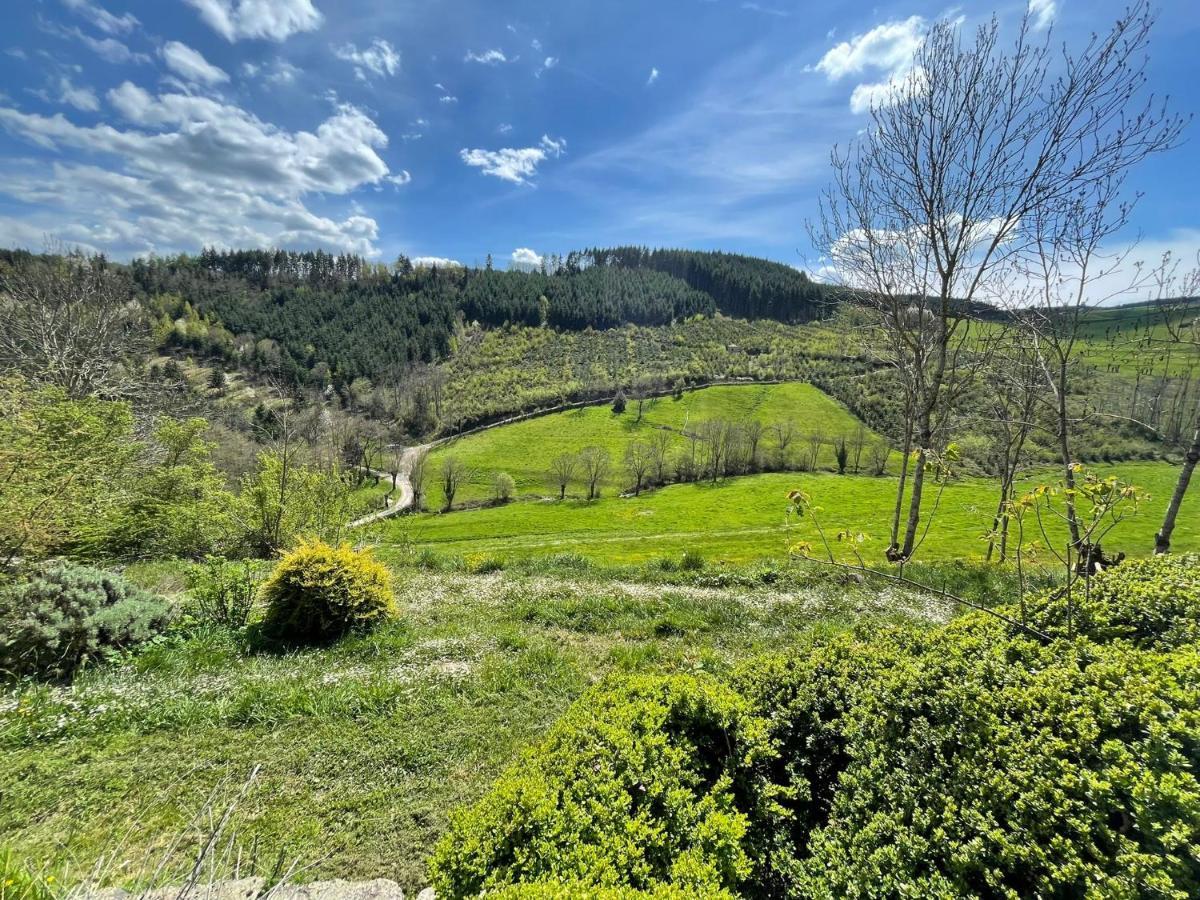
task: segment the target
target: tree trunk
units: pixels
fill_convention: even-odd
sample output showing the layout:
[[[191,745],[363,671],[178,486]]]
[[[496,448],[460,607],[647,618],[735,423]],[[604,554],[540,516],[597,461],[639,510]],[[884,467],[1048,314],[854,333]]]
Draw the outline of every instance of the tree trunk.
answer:
[[[1172,497],[1165,514],[1162,526],[1155,537],[1155,555],[1169,553],[1171,536],[1175,526],[1178,512],[1190,482],[1192,474],[1200,460],[1200,425],[1198,425],[1193,438],[1193,442],[1185,458]]]
[[[898,550],[900,520],[907,483],[912,440],[912,431],[911,420],[906,424],[902,456],[902,468],[897,489],[896,501],[894,509],[888,555]]]
[[[1068,492],[1064,498],[1068,525],[1072,546],[1079,550],[1081,538],[1074,499],[1075,479],[1069,444],[1069,420],[1067,407],[1068,361],[1064,358],[1060,363],[1059,381],[1057,387],[1057,428],[1060,454],[1064,472],[1064,479]]]

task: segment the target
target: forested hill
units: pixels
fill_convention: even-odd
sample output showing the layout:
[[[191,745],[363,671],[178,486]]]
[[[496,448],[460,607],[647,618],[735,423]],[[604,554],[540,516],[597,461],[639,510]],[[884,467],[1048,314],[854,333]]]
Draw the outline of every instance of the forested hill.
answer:
[[[353,256],[317,252],[205,250],[201,255],[136,260],[128,267],[136,289],[167,323],[185,314],[196,319],[192,349],[224,355],[302,383],[312,380],[369,378],[419,362],[446,357],[458,321],[490,327],[510,325],[545,326],[562,330],[606,329],[629,324],[653,326],[720,311],[730,317],[805,322],[827,313],[820,286],[789,267],[732,254],[627,250],[591,251],[550,258],[540,271],[499,271],[492,268],[416,267],[403,256],[390,267]]]
[[[772,319],[785,322],[802,323],[827,316],[835,299],[830,287],[813,281],[803,272],[783,264],[764,259],[721,252],[707,252],[626,246],[607,249],[589,249],[580,255],[585,264],[633,269],[647,269],[668,274],[711,296],[721,312],[731,317],[747,319]]]

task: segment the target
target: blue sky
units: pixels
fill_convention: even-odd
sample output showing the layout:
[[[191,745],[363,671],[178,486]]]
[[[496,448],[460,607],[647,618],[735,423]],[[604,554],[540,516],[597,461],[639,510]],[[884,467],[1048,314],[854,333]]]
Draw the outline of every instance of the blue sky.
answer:
[[[869,7],[845,3],[719,0],[8,0],[0,46],[0,245],[40,248],[46,234],[123,258],[146,252],[197,251],[201,245],[345,248],[389,262],[399,253],[480,263],[491,252],[499,264],[587,246],[632,243],[747,252],[810,268],[817,264],[804,227],[828,174],[828,151],[860,130],[870,89],[902,65],[924,25],[949,13],[971,24],[993,14],[1014,22],[1024,4],[965,3],[952,7],[912,0]],[[1134,214],[1141,258],[1153,259],[1166,248],[1193,255],[1200,246],[1200,155],[1194,122],[1182,147],[1138,170],[1132,185],[1145,193]],[[1200,9],[1195,0],[1162,0],[1149,76],[1185,115],[1200,109]],[[1125,0],[1034,0],[1054,38],[1076,44],[1117,16]]]

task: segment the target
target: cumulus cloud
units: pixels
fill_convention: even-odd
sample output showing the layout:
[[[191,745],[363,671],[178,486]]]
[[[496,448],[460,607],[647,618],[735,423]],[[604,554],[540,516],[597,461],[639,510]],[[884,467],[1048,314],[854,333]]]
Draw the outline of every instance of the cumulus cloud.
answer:
[[[881,70],[893,72],[911,65],[913,54],[920,45],[925,29],[924,20],[919,16],[912,16],[906,20],[886,23],[838,44],[829,50],[816,65],[816,69],[826,74],[830,81],[839,80],[847,76],[860,74],[869,69]]]
[[[454,104],[458,102],[458,97],[451,95],[444,95],[439,98],[439,102],[444,105]]]
[[[1044,30],[1052,24],[1057,15],[1057,7],[1056,0],[1029,0],[1028,11],[1035,30]]]
[[[495,177],[517,184],[526,184],[537,172],[538,166],[547,159],[560,157],[565,151],[566,143],[565,139],[553,139],[544,134],[538,146],[517,149],[507,148],[493,151],[480,149],[461,149],[460,158],[469,166],[479,168],[483,174]]]
[[[45,30],[60,37],[79,41],[107,62],[114,64],[140,63],[150,62],[150,58],[145,54],[131,51],[127,45],[113,37],[97,38],[83,32],[78,27],[64,27],[50,22],[44,24]]]
[[[294,33],[313,31],[322,25],[323,17],[310,0],[183,0],[196,9],[204,22],[230,42],[246,38],[259,38],[282,42]]]
[[[87,161],[57,162],[49,172],[33,163],[14,160],[0,167],[0,193],[51,212],[58,236],[121,253],[194,249],[204,244],[255,246],[322,246],[374,256],[378,230],[375,220],[355,209],[342,219],[314,213],[304,203],[309,195],[338,196],[390,180],[394,185],[407,180],[407,173],[392,173],[377,151],[387,146],[387,138],[366,112],[342,103],[313,131],[287,131],[268,124],[240,107],[209,98],[177,93],[155,95],[127,81],[108,93],[108,101],[128,125],[81,126],[60,115],[42,116],[0,106],[0,125],[12,134],[50,149],[78,151]]]
[[[369,47],[360,50],[352,42],[333,49],[335,54],[340,59],[353,63],[355,67],[356,77],[360,80],[367,81],[367,73],[381,77],[394,75],[400,68],[401,56],[388,41],[376,38]]]
[[[468,51],[463,61],[490,65],[494,65],[507,62],[508,60],[505,54],[501,51],[497,49],[490,49],[479,53],[472,51]]]
[[[646,84],[648,86],[653,85],[658,80],[660,73],[656,67],[652,67],[649,74]]]
[[[457,268],[463,268],[463,264],[457,260],[446,258],[431,256],[422,256],[411,259],[411,261],[416,268],[446,268],[450,267]]]
[[[170,70],[187,81],[210,86],[229,81],[229,75],[218,67],[208,62],[201,53],[178,41],[169,41],[162,47],[161,54],[165,63]]]
[[[514,268],[520,270],[531,271],[540,268],[543,262],[543,257],[530,248],[518,248],[512,252],[510,260],[510,268]]]
[[[886,77],[881,80],[860,83],[853,90],[850,102],[851,111],[857,114],[868,112],[871,107],[889,103],[901,88],[914,85],[924,74],[913,69],[914,55],[924,38],[926,27],[925,20],[919,16],[912,16],[905,20],[885,23],[834,46],[816,64],[815,69],[825,74],[831,83],[853,75],[861,75],[869,71],[886,72]]]
[[[110,35],[125,34],[131,31],[141,23],[133,14],[127,13],[117,16],[90,0],[62,0],[64,6],[86,18],[99,29]]]

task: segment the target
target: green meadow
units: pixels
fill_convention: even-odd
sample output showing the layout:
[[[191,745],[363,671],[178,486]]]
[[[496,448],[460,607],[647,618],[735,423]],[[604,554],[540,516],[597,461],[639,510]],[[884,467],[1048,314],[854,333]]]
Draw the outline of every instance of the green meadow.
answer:
[[[624,414],[615,414],[609,405],[590,406],[540,417],[474,434],[441,446],[431,454],[429,465],[428,507],[439,510],[445,501],[438,478],[443,460],[454,455],[470,469],[472,477],[455,498],[455,504],[490,498],[492,475],[505,471],[515,480],[517,496],[550,496],[558,493],[549,481],[549,465],[555,457],[591,446],[601,446],[610,454],[611,466],[603,487],[605,493],[619,492],[631,483],[621,463],[627,446],[634,441],[645,441],[664,428],[674,435],[673,452],[684,447],[683,432],[707,420],[724,419],[733,422],[756,421],[768,427],[761,444],[769,454],[776,443],[768,428],[778,423],[790,422],[796,431],[789,453],[800,454],[807,435],[820,434],[827,440],[852,436],[860,422],[839,403],[808,383],[719,385],[686,393],[678,400],[668,397],[646,400],[639,421],[637,400],[630,399]],[[827,444],[821,448],[818,465],[833,467],[833,448]],[[571,493],[578,494],[581,486],[576,483]]]
[[[783,555],[790,541],[806,540],[818,547],[820,538],[811,520],[795,521],[786,529],[787,492],[798,488],[809,494],[818,508],[818,520],[832,540],[840,529],[867,533],[866,554],[878,561],[886,543],[896,483],[894,478],[795,472],[764,474],[703,483],[673,485],[635,497],[606,496],[596,501],[520,501],[501,506],[403,517],[376,527],[385,548],[414,544],[450,554],[508,558],[569,552],[609,563],[637,562],[694,550],[711,560],[738,562]],[[936,488],[927,493],[926,514],[931,523],[917,558],[935,560],[981,558],[996,503],[995,481],[967,478],[947,484],[938,499]],[[1147,556],[1178,473],[1177,467],[1164,463],[1129,463],[1096,471],[1116,475],[1150,495],[1104,542],[1106,550]],[[1181,510],[1172,548],[1180,552],[1200,549],[1200,498],[1192,491]],[[1055,482],[1058,473],[1049,470],[1027,479],[1027,484]]]

